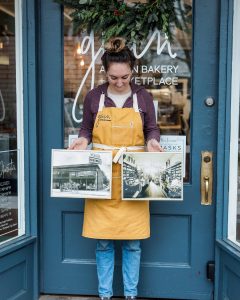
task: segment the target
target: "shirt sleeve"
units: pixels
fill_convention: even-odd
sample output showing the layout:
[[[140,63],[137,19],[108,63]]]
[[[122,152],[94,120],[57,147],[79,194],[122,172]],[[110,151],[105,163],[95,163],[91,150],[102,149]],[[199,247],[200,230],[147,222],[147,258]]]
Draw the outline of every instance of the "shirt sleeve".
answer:
[[[92,140],[92,132],[94,124],[94,118],[92,110],[92,99],[90,91],[86,96],[84,101],[83,108],[83,118],[79,133],[79,137],[83,137],[87,139],[89,144]]]
[[[146,144],[150,139],[156,139],[159,143],[160,139],[160,131],[158,127],[156,122],[155,111],[153,100],[152,96],[145,90],[144,89],[143,94],[144,99],[146,106],[146,112],[144,118],[144,135]]]

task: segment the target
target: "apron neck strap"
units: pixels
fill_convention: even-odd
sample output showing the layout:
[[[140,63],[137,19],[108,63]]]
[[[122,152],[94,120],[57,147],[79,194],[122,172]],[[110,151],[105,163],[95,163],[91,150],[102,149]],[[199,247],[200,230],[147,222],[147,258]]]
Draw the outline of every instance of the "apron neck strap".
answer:
[[[105,95],[106,94],[102,93],[100,98],[98,110],[99,112],[103,110],[102,109],[104,108],[105,97]]]
[[[101,112],[104,107],[105,98],[105,94],[103,93],[102,92],[99,103],[98,112]],[[133,108],[135,112],[139,112],[138,103],[137,96],[135,92],[133,95]]]
[[[139,112],[138,104],[136,92],[135,94],[134,92],[133,97],[133,108],[135,112]]]

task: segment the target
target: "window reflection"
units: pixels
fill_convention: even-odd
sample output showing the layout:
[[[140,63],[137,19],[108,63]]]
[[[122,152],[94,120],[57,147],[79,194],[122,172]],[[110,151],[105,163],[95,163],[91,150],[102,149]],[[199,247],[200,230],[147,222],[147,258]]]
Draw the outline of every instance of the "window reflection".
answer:
[[[176,14],[178,18],[178,26],[172,26],[173,38],[170,44],[164,34],[152,36],[149,36],[149,41],[152,37],[152,43],[146,48],[147,42],[143,45],[141,49],[137,49],[137,54],[143,53],[137,61],[136,67],[134,68],[133,81],[138,84],[144,85],[147,90],[152,94],[154,100],[158,127],[162,135],[185,135],[187,144],[186,171],[185,181],[189,181],[190,138],[191,89],[191,62],[192,40],[192,1],[188,0],[177,1],[176,8]],[[83,51],[87,45],[82,49],[81,44],[84,40],[89,41],[88,37],[84,36],[79,36],[73,33],[69,9],[65,7],[64,12],[64,100],[65,122],[65,147],[68,147],[69,135],[78,134],[83,111],[83,100],[87,92],[93,87],[92,83],[96,86],[106,81],[100,58],[102,53],[101,49],[93,67],[90,71],[89,66],[92,61],[92,49],[95,55],[101,47],[99,39],[95,38],[86,54]],[[76,107],[73,114],[74,100],[76,98]],[[81,87],[80,94],[76,97]],[[85,74],[89,71],[89,76]]]
[[[15,35],[15,6],[13,0],[5,1],[0,0],[0,243],[16,236],[18,236],[19,232],[18,187],[18,168],[17,123],[16,86]]]
[[[17,142],[16,131],[16,80],[15,47],[15,28],[14,5],[14,1],[0,1],[1,5],[0,6],[0,129],[1,139],[0,150],[16,149]]]

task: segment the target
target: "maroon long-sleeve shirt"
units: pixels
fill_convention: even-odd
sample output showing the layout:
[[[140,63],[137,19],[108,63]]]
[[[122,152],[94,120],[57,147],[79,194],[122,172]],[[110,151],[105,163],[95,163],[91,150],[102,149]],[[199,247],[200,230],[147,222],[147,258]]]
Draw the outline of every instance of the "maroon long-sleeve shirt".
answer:
[[[107,95],[108,82],[95,88],[88,92],[84,101],[83,116],[83,121],[79,133],[79,137],[84,137],[88,139],[89,143],[92,141],[92,132],[97,113],[98,113],[99,102],[101,94],[104,93],[105,95],[105,107],[115,107],[114,103]],[[137,93],[138,105],[143,124],[144,137],[146,142],[151,139],[156,139],[158,142],[160,139],[160,133],[156,123],[155,113],[153,101],[152,96],[146,91],[144,87],[131,83],[132,94]],[[133,107],[133,98],[131,94],[124,104],[123,108],[128,108]]]

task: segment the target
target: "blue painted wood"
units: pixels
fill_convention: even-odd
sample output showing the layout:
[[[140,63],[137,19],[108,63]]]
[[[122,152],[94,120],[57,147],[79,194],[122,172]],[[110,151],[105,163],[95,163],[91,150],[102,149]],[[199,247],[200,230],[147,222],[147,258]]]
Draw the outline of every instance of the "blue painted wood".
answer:
[[[23,300],[32,300],[38,298],[34,298],[34,278],[33,274],[34,256],[34,245],[29,245],[19,250],[9,254],[1,258],[0,265],[0,290],[1,292],[0,299],[6,300],[10,299]]]
[[[36,241],[36,237],[29,237],[23,236],[18,238],[13,241],[11,241],[7,242],[2,245],[1,244],[0,251],[0,258],[6,255],[11,254],[11,253],[16,251],[22,248],[26,247],[31,244],[34,244]]]
[[[227,253],[227,255],[232,256],[236,262],[240,262],[240,250],[239,246],[238,246],[232,242],[227,240],[218,240],[217,239],[216,244],[220,252],[221,251]]]
[[[240,291],[240,256],[239,249],[234,249],[234,247],[228,243],[220,240],[217,244],[218,248],[217,247],[218,266],[219,272],[217,280],[219,281],[218,289],[216,290],[216,294],[215,299],[220,300],[224,300],[226,299],[231,300],[235,300],[239,299]]]
[[[218,176],[217,185],[217,219],[216,226],[217,230],[216,234],[217,240],[216,247],[216,251],[215,298],[217,300],[222,300],[227,299],[232,300],[239,299],[240,291],[240,248],[227,240],[228,205],[229,175],[229,161],[230,139],[230,121],[231,116],[230,112],[231,106],[231,86],[232,52],[233,6],[234,0],[226,1],[222,0],[221,3],[220,41],[219,70],[219,96],[218,119],[218,144],[217,148],[218,152],[217,171]]]
[[[192,92],[191,161],[191,183],[184,186],[184,201],[172,203],[168,202],[159,202],[151,203],[151,210],[152,234],[151,238],[143,242],[143,255],[139,288],[139,295],[143,297],[160,297],[183,299],[212,299],[213,285],[206,278],[206,265],[209,260],[214,260],[215,222],[215,210],[216,196],[215,192],[213,206],[200,206],[200,163],[202,150],[209,150],[214,152],[214,170],[216,175],[216,152],[218,89],[218,50],[219,6],[218,0],[201,2],[197,0],[194,3],[194,33],[193,37]],[[97,286],[96,269],[94,253],[95,240],[81,238],[81,231],[83,211],[83,200],[77,199],[60,199],[50,198],[50,180],[51,148],[63,148],[63,42],[61,9],[59,5],[49,0],[42,0],[40,4],[40,86],[40,114],[41,128],[39,144],[41,174],[39,178],[42,187],[41,196],[41,246],[41,291],[45,293],[52,293],[81,294],[92,295],[97,294]],[[115,295],[122,295],[120,261],[120,250],[117,246],[116,272],[114,280]],[[211,108],[206,107],[203,102],[208,95],[215,97],[216,105]],[[216,181],[214,181],[214,193],[216,190]]]
[[[24,145],[25,189],[26,223],[26,234],[37,236],[37,216],[38,212],[37,201],[37,163],[38,159],[37,154],[37,101],[36,96],[37,92],[36,77],[37,67],[36,44],[36,35],[35,2],[30,0],[22,1],[23,5],[23,59],[23,80],[24,128]]]
[[[217,149],[219,158],[217,162],[218,177],[217,192],[217,196],[218,200],[217,205],[217,222],[216,226],[217,230],[217,239],[222,239],[227,237],[227,225],[228,203],[229,166],[230,134],[230,120],[231,98],[231,74],[232,68],[231,64],[232,56],[232,41],[233,1],[227,1],[229,2],[222,1],[221,6],[221,16],[220,39],[219,71],[219,97],[218,120],[218,144]]]
[[[24,151],[25,191],[26,235],[19,238],[13,241],[9,241],[0,247],[0,299],[6,300],[10,299],[23,300],[31,300],[38,299],[38,264],[36,238],[37,232],[37,156],[36,139],[37,135],[36,102],[36,58],[35,35],[35,1],[27,0],[22,2],[22,24],[23,46],[23,95],[24,117]]]
[[[37,146],[37,87],[37,52],[36,11],[36,1],[27,0],[22,2],[23,10],[23,17],[22,21],[23,27],[23,88],[24,110],[24,135],[25,159],[24,163],[25,171],[25,189],[26,237],[32,238],[38,236],[38,188],[37,167],[38,163]],[[38,299],[39,291],[38,264],[39,264],[37,240],[35,238],[32,247],[28,247],[28,251],[30,256],[26,270],[27,282],[26,290],[29,295],[30,299]]]

